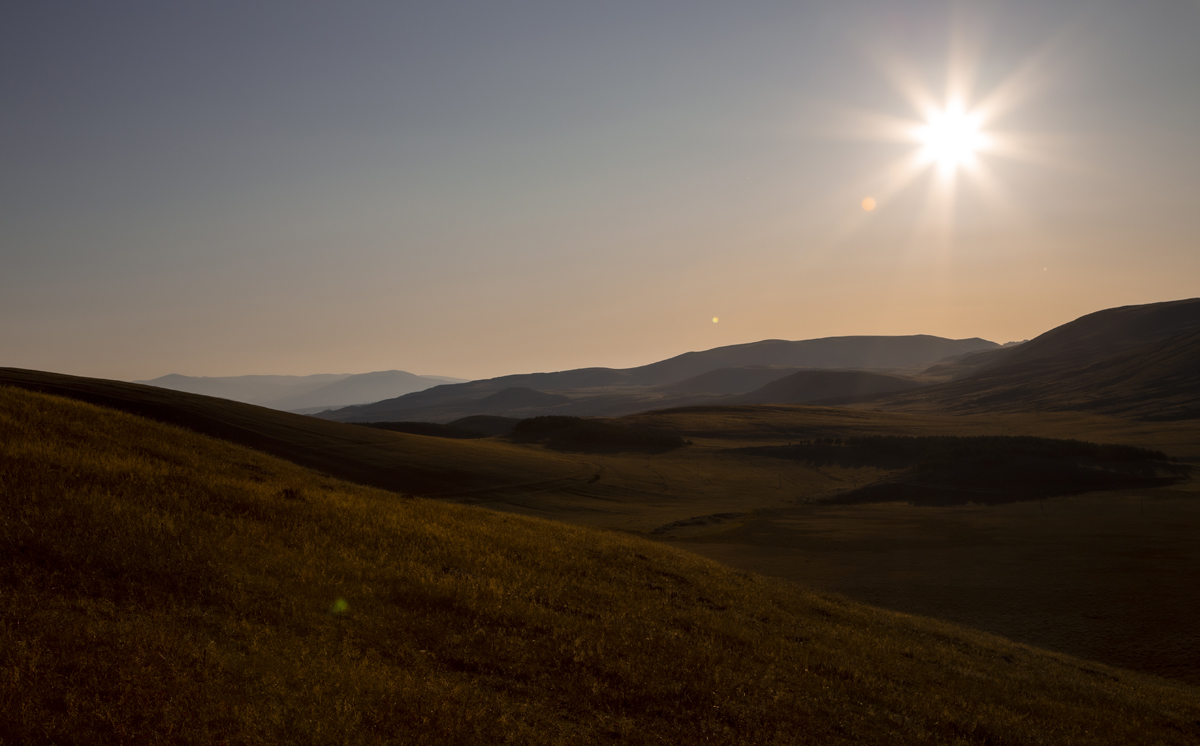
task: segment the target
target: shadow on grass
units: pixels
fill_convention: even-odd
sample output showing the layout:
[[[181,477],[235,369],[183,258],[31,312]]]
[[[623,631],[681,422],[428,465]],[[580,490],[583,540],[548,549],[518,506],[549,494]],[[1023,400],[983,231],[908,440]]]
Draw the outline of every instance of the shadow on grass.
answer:
[[[573,452],[606,453],[630,451],[662,453],[690,444],[677,434],[601,420],[566,416],[543,416],[523,420],[513,428],[509,437],[515,442],[539,442],[554,450]]]
[[[899,471],[894,477],[841,494],[827,501],[836,504],[903,501],[922,505],[997,504],[1098,491],[1167,486],[1187,477],[1189,466],[1169,459],[1161,452],[1129,446],[1031,437],[988,436],[980,437],[935,436],[924,437],[872,436],[841,439],[824,439],[781,446],[748,448],[743,451],[824,466],[872,467]]]

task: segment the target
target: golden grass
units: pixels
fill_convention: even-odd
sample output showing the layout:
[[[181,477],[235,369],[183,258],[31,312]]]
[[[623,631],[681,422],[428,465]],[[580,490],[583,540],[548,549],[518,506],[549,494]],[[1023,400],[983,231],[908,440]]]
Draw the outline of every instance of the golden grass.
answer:
[[[250,450],[136,417],[54,397],[0,387],[0,744],[77,743],[953,743],[1032,744],[1193,743],[1200,737],[1200,690],[1035,649],[937,621],[891,613],[744,573],[642,539],[468,507],[442,504],[344,483]]]

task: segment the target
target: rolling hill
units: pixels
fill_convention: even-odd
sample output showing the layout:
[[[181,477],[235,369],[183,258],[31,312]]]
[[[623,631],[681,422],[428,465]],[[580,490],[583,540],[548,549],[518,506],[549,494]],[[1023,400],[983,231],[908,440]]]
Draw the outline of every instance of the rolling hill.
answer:
[[[658,391],[668,394],[690,394],[701,393],[717,395],[729,395],[744,394],[803,369],[786,366],[746,366],[734,368],[720,368],[677,382],[656,387]]]
[[[880,579],[878,551],[893,547],[897,537],[885,535],[866,552],[833,540],[860,519],[823,513],[825,501],[858,486],[903,475],[888,465],[810,463],[759,451],[819,439],[886,436],[1032,436],[1131,444],[1187,459],[1200,458],[1196,420],[1148,422],[1069,412],[948,415],[925,411],[886,412],[800,405],[757,405],[694,407],[637,414],[608,422],[683,436],[692,444],[668,450],[589,443],[494,438],[454,440],[400,423],[400,433],[330,422],[248,405],[127,383],[0,369],[0,383],[99,403],[226,438],[357,483],[588,526],[660,536],[672,541],[704,541],[694,548],[738,567],[789,577],[913,613],[947,617],[1027,643],[1200,684],[1200,659],[1171,651],[1189,650],[1195,619],[1193,577],[1173,570],[1163,575],[1162,563],[1189,568],[1196,554],[1189,486],[1178,492],[1160,486],[1125,497],[1096,495],[1054,510],[1066,511],[1055,529],[1024,519],[994,536],[1010,538],[955,571],[959,591],[948,604],[939,572],[944,524],[962,517],[923,507],[919,521],[906,520],[905,536],[933,533],[928,551],[903,555],[927,568],[925,580],[903,574],[903,564],[889,573],[899,585],[884,585]],[[1027,546],[1024,532],[1040,525],[1046,547],[1070,546],[1070,551],[1038,559],[1036,571],[1050,580],[1070,575],[1078,591],[1070,597],[1028,585],[1028,567],[1007,554]],[[831,536],[819,553],[793,561],[798,529]],[[456,428],[483,428],[496,435],[510,432],[517,420],[476,416],[456,424]],[[1159,525],[1139,517],[1146,498],[1176,512]],[[1126,500],[1111,529],[1096,524],[1095,507]],[[997,593],[1025,609],[1021,614],[997,613]],[[1115,593],[1112,583],[1114,556],[1130,590]],[[1152,597],[1128,596],[1149,583],[1156,589]],[[854,577],[877,579],[865,585],[845,583]],[[1081,605],[1099,616],[1080,620]],[[680,537],[671,526],[690,525]],[[1024,623],[1053,618],[1056,624]]]
[[[728,568],[641,538],[417,499],[348,484],[251,450],[103,407],[0,386],[0,593],[0,737],[7,743],[520,743],[959,744],[1190,744],[1200,737],[1200,689],[1018,644],[963,627],[874,608]]]
[[[1068,365],[1074,367],[1094,362],[1187,332],[1200,330],[1200,298],[1107,309],[1090,314],[1055,328],[1018,347],[991,363],[991,367],[1039,363]]]
[[[179,391],[216,397],[288,411],[313,409],[318,410],[377,401],[427,389],[434,386],[463,381],[459,379],[436,376],[419,376],[402,371],[393,370],[359,374],[323,374],[304,376],[278,376],[260,375],[221,377],[195,377],[173,374],[154,379],[133,382]]]
[[[747,392],[799,368],[833,368],[912,369],[948,357],[999,347],[994,343],[979,339],[953,340],[923,335],[890,337],[872,336],[839,337],[799,341],[770,340],[686,353],[663,361],[629,369],[590,368],[558,372],[514,375],[438,387],[392,399],[320,413],[323,418],[346,422],[418,420],[445,422],[472,415],[529,416],[540,415],[619,416],[649,409],[710,403],[727,394]],[[568,397],[564,400],[537,409],[497,407],[491,395],[515,388]]]
[[[228,376],[224,377],[190,376],[178,374],[169,374],[154,379],[133,381],[135,383],[260,405],[283,398],[304,394],[348,377],[351,374],[320,374],[305,376],[265,375]]]
[[[1010,411],[1095,411],[1123,416],[1164,420],[1200,418],[1200,309],[1200,299],[1110,309],[1082,317],[1010,350],[983,353],[990,358],[967,375],[950,382],[871,400],[868,406],[886,408],[922,408],[957,412]]]
[[[510,485],[525,490],[536,484],[542,486],[586,482],[592,471],[554,453],[538,453],[503,442],[452,441],[343,424],[227,400],[136,384],[16,369],[0,369],[0,383],[67,397],[120,410],[247,446],[332,475],[379,488],[422,494],[482,490],[492,497],[505,494]]]
[[[996,348],[998,344],[977,338],[953,340],[927,335],[906,336],[859,336],[835,337],[798,341],[771,340],[721,347],[701,352],[690,352],[662,361],[630,370],[635,383],[659,385],[680,381],[715,369],[751,366],[783,366],[813,368],[835,368],[886,369],[911,368],[960,354]]]
[[[265,402],[265,406],[288,411],[307,410],[316,410],[374,402],[424,390],[432,387],[462,381],[443,377],[419,376],[403,371],[391,370],[351,375],[311,391]]]
[[[760,388],[736,398],[735,403],[768,404],[804,403],[864,396],[919,388],[923,383],[908,377],[861,371],[836,371],[800,371],[768,383]]]

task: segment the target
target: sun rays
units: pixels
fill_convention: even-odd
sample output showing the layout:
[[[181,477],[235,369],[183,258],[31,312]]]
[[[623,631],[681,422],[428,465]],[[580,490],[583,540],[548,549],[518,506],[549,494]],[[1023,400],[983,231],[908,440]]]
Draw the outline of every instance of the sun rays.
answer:
[[[966,43],[961,36],[952,42],[940,86],[932,86],[928,70],[921,72],[902,59],[877,57],[879,69],[910,108],[907,116],[888,115],[881,111],[857,111],[851,128],[856,140],[894,143],[902,148],[897,158],[864,175],[858,189],[863,208],[859,215],[869,214],[878,219],[888,215],[890,207],[902,202],[911,214],[907,221],[914,233],[927,238],[932,234],[952,235],[963,200],[1015,220],[1017,200],[1007,191],[996,167],[1001,160],[1020,160],[1032,165],[1051,165],[1055,159],[1039,150],[1031,134],[1004,130],[1005,119],[1029,100],[1046,81],[1045,66],[1047,50],[1030,56],[1006,75],[981,75],[981,45]],[[923,187],[924,197],[919,207],[903,194]],[[980,83],[985,77],[994,82]]]
[[[914,137],[922,146],[918,157],[937,166],[943,172],[962,167],[975,167],[978,155],[985,149],[988,141],[987,135],[982,131],[982,118],[979,113],[966,110],[961,101],[951,101],[944,107],[927,113],[925,124],[915,130]]]

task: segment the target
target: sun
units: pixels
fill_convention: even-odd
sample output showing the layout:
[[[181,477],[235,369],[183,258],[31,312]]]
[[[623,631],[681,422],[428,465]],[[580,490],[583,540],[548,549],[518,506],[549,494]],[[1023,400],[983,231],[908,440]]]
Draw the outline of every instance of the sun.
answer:
[[[953,101],[942,108],[926,112],[924,125],[915,128],[914,137],[921,146],[920,159],[927,163],[936,164],[944,172],[951,172],[960,167],[974,164],[977,154],[986,148],[989,140],[982,130],[982,117],[977,113],[967,111],[961,102]]]

